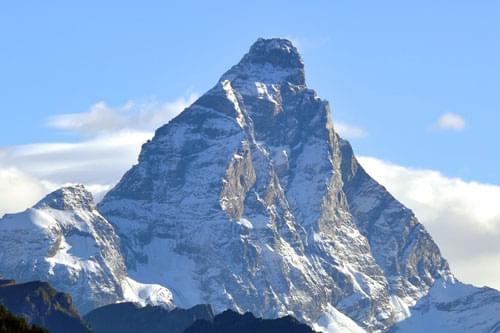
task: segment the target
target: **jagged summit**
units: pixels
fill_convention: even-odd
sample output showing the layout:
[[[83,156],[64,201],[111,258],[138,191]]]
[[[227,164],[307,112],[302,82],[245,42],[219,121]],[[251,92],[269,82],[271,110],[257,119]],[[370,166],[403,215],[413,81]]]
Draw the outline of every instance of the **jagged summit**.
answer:
[[[303,64],[297,50],[289,41],[280,39],[260,40],[256,42],[238,64],[230,69],[215,86],[173,120],[159,129],[152,140],[143,145],[138,162],[104,198],[97,207],[119,232],[128,271],[133,278],[163,285],[172,290],[175,305],[186,307],[199,303],[210,303],[219,311],[229,308],[252,312],[265,318],[291,314],[310,323],[334,316],[350,323],[374,330],[386,328],[408,315],[408,308],[427,292],[437,278],[449,274],[439,251],[421,225],[391,198],[379,205],[379,198],[385,193],[383,188],[363,196],[375,183],[367,174],[360,174],[348,189],[359,197],[347,195],[343,188],[343,168],[352,157],[343,153],[339,139],[334,130],[329,105],[305,85]],[[366,227],[365,213],[377,224]]]
[[[83,186],[85,185],[73,185],[65,186],[54,191],[46,196],[35,205],[34,208],[39,208],[48,207],[60,210],[83,209],[91,210],[96,208],[92,194]]]
[[[248,53],[242,59],[241,63],[264,64],[268,63],[274,66],[285,68],[304,68],[304,63],[297,49],[292,42],[286,39],[275,38],[269,39],[259,38],[251,47]]]
[[[29,324],[33,324],[45,327],[52,333],[91,333],[77,311],[70,295],[61,292],[48,283],[40,281],[32,281],[18,284],[12,280],[7,284],[0,285],[0,303],[17,316],[23,317]],[[10,330],[5,328],[5,323],[0,318],[0,332],[25,332],[25,330]],[[42,332],[37,330],[36,332]]]
[[[304,67],[304,63],[296,47],[289,40],[277,38],[267,39],[259,38],[251,47],[248,53],[242,59],[239,63],[223,75],[220,81],[228,80],[231,81],[238,80],[277,84],[286,82],[296,85],[305,85]]]

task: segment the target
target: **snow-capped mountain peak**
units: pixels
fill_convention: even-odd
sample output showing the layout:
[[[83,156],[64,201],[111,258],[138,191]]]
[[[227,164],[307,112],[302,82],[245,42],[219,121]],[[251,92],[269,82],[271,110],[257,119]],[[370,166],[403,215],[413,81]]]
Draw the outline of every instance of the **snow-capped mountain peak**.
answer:
[[[113,228],[97,210],[91,194],[81,184],[61,188],[47,195],[34,206],[21,213],[5,215],[0,221],[0,273],[10,276],[19,281],[43,280],[48,281],[60,290],[71,293],[78,308],[84,312],[99,306],[123,300],[131,300],[136,302],[160,304],[170,306],[171,296],[170,291],[160,286],[152,286],[144,285],[128,278],[126,269],[119,245],[119,240]]]
[[[270,65],[276,68],[280,68],[294,70],[304,70],[304,63],[297,49],[289,40],[276,38],[270,39],[266,39],[260,38],[251,46],[249,51],[242,59],[239,64],[242,67],[246,65],[261,65],[263,66]]]
[[[92,194],[88,191],[87,191],[83,185],[72,185],[68,186],[65,186],[49,194],[37,203],[33,208],[40,208],[49,207],[54,209],[63,210],[72,210],[77,209],[94,210],[95,208],[94,200]]]
[[[89,193],[81,186],[68,187],[52,193],[26,212],[6,216],[0,220],[0,273],[17,272],[17,280],[48,279],[59,289],[71,292],[82,309],[126,299],[185,307],[210,302],[218,312],[228,308],[265,317],[277,317],[290,314],[325,331],[361,331],[414,330],[465,331],[472,327],[479,332],[492,332],[500,326],[497,319],[478,317],[479,312],[491,313],[499,308],[500,298],[498,291],[466,286],[455,280],[437,245],[416,216],[367,174],[357,160],[349,143],[339,137],[335,131],[328,102],[319,98],[305,83],[304,64],[296,48],[285,39],[259,39],[239,63],[224,74],[211,89],[178,116],[157,130],[153,139],[143,145],[138,161],[96,207]]]
[[[409,315],[409,308],[428,292],[435,280],[450,274],[446,262],[424,228],[409,210],[400,204],[362,170],[347,146],[335,133],[328,104],[305,86],[304,66],[298,51],[289,41],[281,39],[259,39],[237,65],[224,74],[215,86],[169,123],[157,130],[154,138],[143,146],[138,162],[106,196],[99,205],[100,210],[116,228],[121,238],[129,273],[133,277],[168,287],[172,291],[175,304],[186,308],[198,303],[212,303],[217,311],[228,308],[253,312],[258,316],[274,317],[290,313],[310,323],[316,323],[322,318],[340,318],[338,310],[362,327],[372,330],[385,329]]]
[[[290,41],[283,39],[273,38],[275,39],[259,39],[252,45],[249,51],[238,64],[234,66],[222,76],[221,81],[229,80],[236,83],[250,82],[270,85],[284,83],[299,86],[305,86],[304,63],[296,47]]]

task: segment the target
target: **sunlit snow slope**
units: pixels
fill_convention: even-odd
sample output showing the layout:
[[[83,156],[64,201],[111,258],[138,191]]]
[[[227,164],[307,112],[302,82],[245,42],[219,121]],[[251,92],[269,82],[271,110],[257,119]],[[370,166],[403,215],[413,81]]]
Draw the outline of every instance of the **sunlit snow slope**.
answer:
[[[33,207],[21,213],[6,215],[0,220],[0,274],[15,279],[20,282],[39,280],[49,281],[56,289],[70,293],[82,314],[98,306],[125,300],[129,300],[141,303],[161,304],[171,306],[171,294],[165,287],[141,284],[127,277],[125,265],[118,245],[119,241],[112,227],[96,209],[91,194],[82,186],[70,186],[58,190],[48,195]]]

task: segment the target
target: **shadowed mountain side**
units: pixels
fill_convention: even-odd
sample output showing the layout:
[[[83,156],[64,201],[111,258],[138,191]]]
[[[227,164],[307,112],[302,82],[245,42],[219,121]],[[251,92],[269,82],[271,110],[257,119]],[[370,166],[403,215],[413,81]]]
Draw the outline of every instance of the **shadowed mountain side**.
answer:
[[[227,310],[222,313],[217,315],[211,320],[198,320],[191,326],[184,331],[184,333],[257,333],[315,333],[308,325],[298,322],[294,317],[288,316],[277,319],[265,319],[257,318],[250,313],[240,314],[231,310]]]
[[[15,316],[11,313],[2,305],[0,305],[0,332],[5,333],[48,333],[47,330],[38,326],[28,324],[24,318]]]
[[[141,307],[135,303],[126,302],[122,303],[113,304],[98,308],[83,317],[90,326],[94,333],[111,333],[115,332],[126,333],[181,333],[188,327],[197,320],[201,319],[212,320],[214,315],[212,309],[209,305],[198,305],[188,309],[174,309],[169,311],[162,307],[158,306],[151,306]]]
[[[38,281],[20,284],[16,284],[9,280],[8,282],[0,283],[0,303],[8,309],[14,315],[23,317],[29,324],[34,324],[42,327],[46,327],[51,333],[89,333],[90,331],[79,315],[72,302],[71,297],[67,294],[58,292],[47,283]]]

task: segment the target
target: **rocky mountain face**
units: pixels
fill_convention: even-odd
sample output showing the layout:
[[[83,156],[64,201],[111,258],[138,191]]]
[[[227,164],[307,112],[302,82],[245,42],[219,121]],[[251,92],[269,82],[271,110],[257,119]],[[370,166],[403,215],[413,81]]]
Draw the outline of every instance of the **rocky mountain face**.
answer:
[[[4,306],[12,313],[23,318],[30,324],[34,324],[48,329],[54,333],[64,333],[68,332],[81,333],[89,333],[91,332],[83,321],[73,304],[71,298],[68,294],[58,292],[46,282],[35,281],[31,282],[18,284],[12,280],[6,281],[4,280],[0,282],[0,303]],[[16,332],[11,330],[0,330],[2,332]],[[34,327],[31,331],[42,332]],[[28,326],[25,331],[30,331]]]
[[[357,161],[350,145],[347,141],[340,139],[340,147],[342,156],[341,169],[343,181],[343,188],[352,217],[360,233],[368,240],[372,254],[377,264],[382,270],[388,283],[389,293],[395,295],[397,303],[411,305],[425,295],[437,279],[452,279],[448,264],[441,255],[438,247],[424,227],[418,221],[413,212],[396,200],[386,189],[371,178]]]
[[[70,186],[58,190],[46,196],[32,208],[20,213],[5,215],[0,221],[0,273],[22,282],[37,280],[49,281],[58,290],[71,293],[80,311],[84,313],[99,306],[124,300],[130,300],[145,303],[157,303],[170,305],[171,295],[167,289],[157,285],[144,285],[128,278],[126,269],[119,245],[119,240],[113,228],[96,209],[92,196],[83,186]]]
[[[188,309],[183,309],[177,308],[172,310],[168,310],[160,306],[148,306],[142,307],[134,303],[126,302],[122,303],[112,304],[98,308],[85,315],[84,319],[90,326],[94,333],[112,333],[116,332],[127,333],[182,333],[195,322],[198,320],[206,320],[212,322],[214,315],[212,308],[208,305],[198,305]]]
[[[394,331],[493,332],[500,330],[499,294],[496,290],[475,288],[456,281],[438,247],[411,211],[400,203],[366,173],[356,159],[348,142],[341,139],[334,130],[329,104],[306,85],[303,62],[297,50],[289,41],[281,39],[259,39],[239,63],[224,74],[215,86],[174,119],[156,131],[154,138],[143,145],[138,161],[96,207],[83,187],[67,187],[55,192],[27,211],[0,219],[0,274],[13,275],[17,280],[48,279],[59,289],[72,293],[79,308],[86,309],[125,300],[189,308],[197,304],[211,304],[216,312],[232,309],[242,313],[250,311],[259,317],[274,318],[291,315],[309,324],[317,331],[332,332]]]
[[[335,133],[329,105],[306,86],[303,62],[297,50],[289,41],[280,39],[259,39],[239,63],[224,74],[214,87],[172,121],[157,130],[153,139],[143,145],[139,161],[104,198],[98,208],[115,227],[122,241],[122,247],[131,276],[150,283],[158,283],[171,289],[175,304],[186,307],[199,303],[211,303],[218,312],[227,308],[271,318],[291,314],[309,323],[327,323],[341,319],[347,326],[373,330],[384,330],[410,316],[410,308],[425,296],[437,280],[455,284],[447,263],[429,234],[412,213],[369,176],[358,163],[349,144]]]

